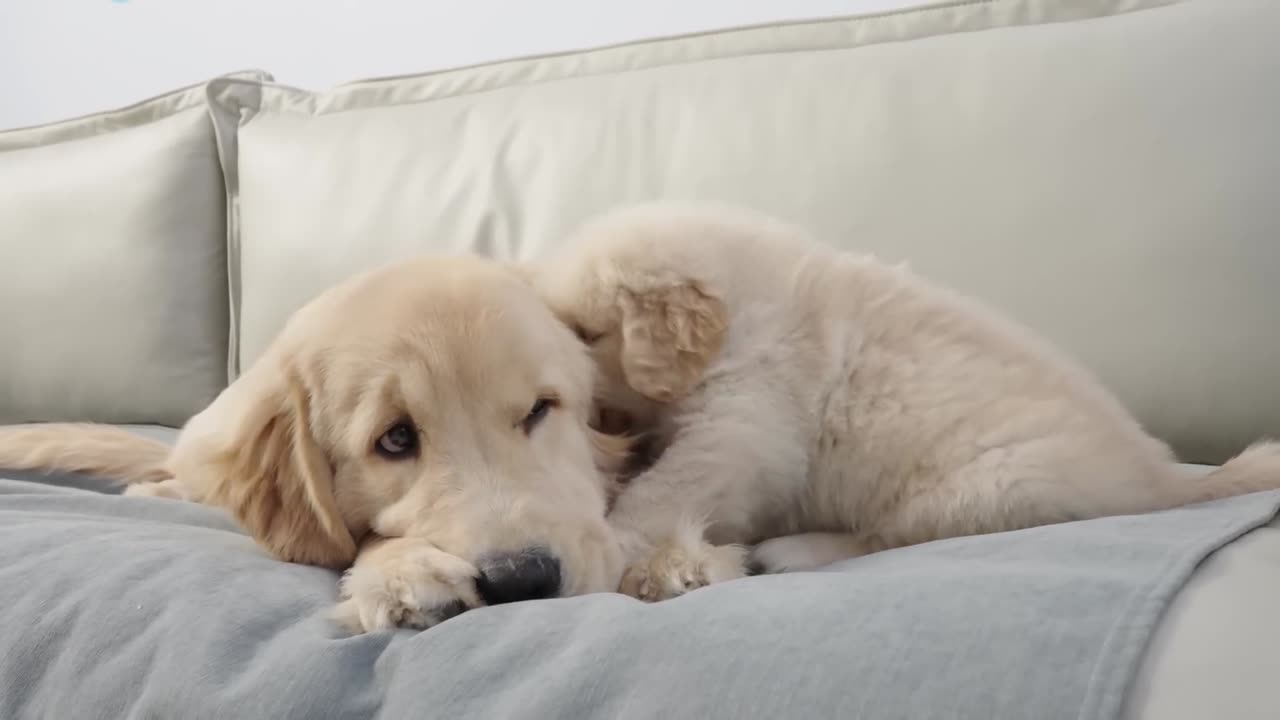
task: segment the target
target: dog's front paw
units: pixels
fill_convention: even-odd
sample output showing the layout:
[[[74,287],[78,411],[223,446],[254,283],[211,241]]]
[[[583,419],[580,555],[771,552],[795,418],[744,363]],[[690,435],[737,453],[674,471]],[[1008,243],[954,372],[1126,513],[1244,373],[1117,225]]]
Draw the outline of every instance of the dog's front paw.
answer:
[[[619,592],[649,602],[655,602],[675,597],[707,585],[739,578],[745,575],[745,549],[734,545],[714,546],[703,541],[687,542],[672,540],[659,545],[654,551],[628,567],[624,573]]]
[[[368,558],[364,554],[344,576],[341,583],[342,600],[335,610],[334,618],[354,634],[397,627],[425,629],[482,604],[475,589],[477,569],[466,561],[435,548],[406,539],[385,540]]]

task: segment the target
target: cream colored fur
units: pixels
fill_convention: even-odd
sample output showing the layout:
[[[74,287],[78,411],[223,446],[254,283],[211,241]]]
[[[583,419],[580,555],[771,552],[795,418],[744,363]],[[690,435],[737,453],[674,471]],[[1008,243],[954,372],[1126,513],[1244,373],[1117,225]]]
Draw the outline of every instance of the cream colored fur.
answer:
[[[107,425],[78,424],[74,426],[75,442],[70,446],[65,442],[67,425],[47,425],[11,426],[0,429],[0,467],[11,469],[42,469],[92,474],[111,482],[157,484],[173,477],[165,465],[171,448],[163,443],[145,438],[121,428]]]
[[[36,425],[0,430],[0,467],[76,471],[135,482],[129,493],[184,498],[228,508],[263,547],[285,560],[351,569],[344,577],[339,619],[356,631],[403,625],[424,627],[481,602],[474,583],[483,557],[535,546],[548,548],[561,563],[561,595],[615,590],[621,574],[621,554],[604,519],[613,476],[625,456],[626,443],[589,429],[593,367],[584,345],[552,315],[525,280],[504,266],[475,258],[443,257],[404,262],[361,275],[321,295],[295,314],[262,358],[184,427],[173,450],[122,430],[92,425]],[[385,432],[401,420],[411,424],[421,446],[414,455],[391,460],[375,450]],[[539,398],[553,401],[541,422],[525,426],[524,421]]]
[[[750,562],[765,571],[805,569],[879,550],[944,538],[1117,514],[1139,513],[1280,486],[1280,445],[1258,444],[1204,479],[1189,480],[1178,472],[1168,447],[1149,436],[1098,383],[1047,344],[977,303],[872,258],[840,253],[773,219],[730,208],[647,206],[621,210],[587,225],[565,255],[531,271],[554,310],[592,344],[600,373],[598,402],[660,438],[666,452],[620,495],[609,517],[628,554],[623,590],[646,600],[664,599],[707,583],[740,576],[746,571],[740,546],[757,544]]]

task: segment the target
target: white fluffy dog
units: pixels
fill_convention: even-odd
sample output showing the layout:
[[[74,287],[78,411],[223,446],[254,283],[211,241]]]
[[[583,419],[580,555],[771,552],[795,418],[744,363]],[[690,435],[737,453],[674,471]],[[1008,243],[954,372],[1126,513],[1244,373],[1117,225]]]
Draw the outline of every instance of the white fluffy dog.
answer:
[[[615,416],[623,412],[637,429],[655,434],[664,452],[619,496],[609,518],[628,556],[622,591],[650,601],[671,597],[705,584],[742,576],[749,565],[766,572],[810,568],[884,549],[951,537],[1111,515],[1138,513],[1280,486],[1280,444],[1257,444],[1205,478],[1193,480],[1178,471],[1170,449],[1151,437],[1098,382],[1044,343],[981,305],[874,259],[837,252],[772,219],[729,208],[646,206],[618,211],[587,225],[568,253],[531,272],[554,311],[590,343],[601,374],[596,399]],[[739,546],[758,544],[749,559]]]

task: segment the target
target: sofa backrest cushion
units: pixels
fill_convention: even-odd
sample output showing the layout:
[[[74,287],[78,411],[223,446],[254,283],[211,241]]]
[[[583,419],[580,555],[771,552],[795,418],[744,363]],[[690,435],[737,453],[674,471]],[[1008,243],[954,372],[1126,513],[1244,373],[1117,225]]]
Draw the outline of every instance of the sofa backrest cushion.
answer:
[[[229,330],[226,260],[225,191],[203,83],[118,110],[47,125],[0,133],[0,422],[77,421],[179,425],[209,402],[227,382],[227,341]],[[240,73],[242,79],[266,79],[266,74]]]
[[[748,205],[798,223],[838,246],[912,264],[918,271],[997,306],[1079,358],[1188,461],[1217,462],[1263,434],[1280,434],[1280,201],[1280,159],[1276,139],[1280,121],[1280,3],[1203,0],[1003,0],[953,3],[880,15],[756,27],[359,83],[315,93],[259,82],[218,80],[210,90],[234,205],[231,261],[239,370],[252,363],[292,311],[329,284],[372,265],[417,253],[473,251],[508,258],[540,256],[590,216],[629,201],[700,200]]]

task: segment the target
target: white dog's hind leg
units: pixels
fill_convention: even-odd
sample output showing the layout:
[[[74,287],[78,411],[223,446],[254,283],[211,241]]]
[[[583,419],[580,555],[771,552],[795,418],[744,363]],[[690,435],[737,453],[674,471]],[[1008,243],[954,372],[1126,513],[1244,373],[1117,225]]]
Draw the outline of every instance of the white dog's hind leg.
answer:
[[[862,556],[874,550],[852,534],[812,532],[772,538],[757,545],[748,555],[747,566],[751,574],[766,574],[814,570],[844,560]]]

